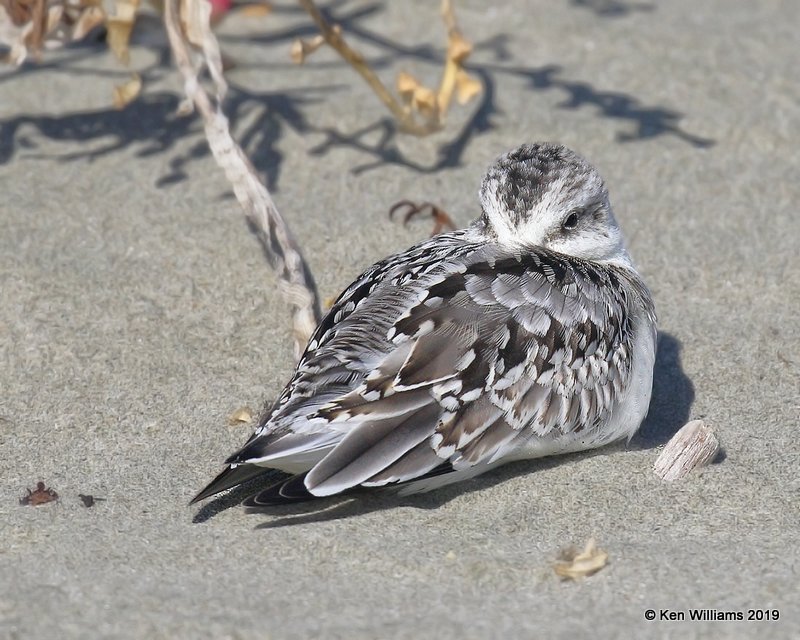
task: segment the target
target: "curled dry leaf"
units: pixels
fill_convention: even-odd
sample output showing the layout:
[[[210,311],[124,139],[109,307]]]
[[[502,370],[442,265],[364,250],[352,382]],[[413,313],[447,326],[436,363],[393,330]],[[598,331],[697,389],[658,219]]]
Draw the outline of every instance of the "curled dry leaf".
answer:
[[[26,495],[19,499],[20,505],[31,506],[37,506],[58,500],[59,498],[58,494],[51,488],[47,488],[44,482],[40,481],[38,483],[35,490],[27,489],[27,495]]]
[[[463,63],[472,51],[472,44],[464,38],[462,34],[459,31],[455,30],[449,35],[448,50],[448,58],[459,64]]]
[[[229,426],[236,426],[234,425],[253,423],[253,410],[246,406],[238,409],[229,417],[228,422]]]
[[[311,39],[306,39],[298,38],[294,40],[290,48],[290,56],[293,62],[297,64],[303,64],[309,55],[321,47],[326,42],[320,34]]]
[[[308,57],[324,45],[326,42],[324,35],[318,35],[310,39],[297,38],[293,42],[290,49],[290,56],[293,62],[297,64],[303,64]],[[341,28],[338,24],[331,27],[331,33],[334,37],[341,38]]]
[[[701,420],[693,420],[680,429],[670,440],[664,448],[654,464],[654,472],[665,481],[672,481],[680,479],[686,476],[694,469],[709,464],[716,456],[720,448],[719,440],[712,429]]]
[[[419,86],[419,82],[409,73],[402,71],[398,75],[396,82],[396,88],[401,97],[405,102],[410,103],[413,98],[415,90]]]
[[[396,82],[396,87],[399,94],[404,102],[430,122],[438,122],[439,106],[439,95],[429,88],[421,84],[415,77],[404,71],[399,73]]]
[[[581,552],[573,547],[562,550],[553,566],[555,573],[563,579],[575,580],[592,575],[608,564],[608,553],[598,548],[594,539],[590,538]]]
[[[116,109],[122,109],[139,95],[142,87],[142,81],[140,75],[135,72],[128,81],[120,85],[115,86],[113,90],[113,104]]]
[[[481,93],[482,89],[481,83],[462,69],[460,69],[456,74],[455,80],[456,86],[457,100],[460,105],[465,105],[473,98]]]
[[[431,234],[431,238],[446,229],[451,231],[457,228],[452,219],[446,211],[434,204],[429,202],[416,203],[410,200],[403,200],[396,203],[390,208],[389,215],[390,219],[394,218],[395,214],[401,215],[404,227],[415,217],[421,215],[428,215],[433,218],[435,223]]]

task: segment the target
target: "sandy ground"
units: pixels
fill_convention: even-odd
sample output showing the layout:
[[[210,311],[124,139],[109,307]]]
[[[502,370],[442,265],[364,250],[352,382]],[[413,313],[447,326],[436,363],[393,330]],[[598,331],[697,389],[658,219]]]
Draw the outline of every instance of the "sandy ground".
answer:
[[[232,19],[221,29],[223,50],[237,61],[228,106],[237,132],[299,238],[325,297],[333,296],[368,264],[426,236],[428,222],[404,228],[387,220],[388,207],[402,198],[437,201],[465,225],[477,214],[477,186],[485,166],[498,154],[527,140],[558,140],[589,157],[603,172],[632,252],[657,301],[661,332],[651,415],[631,445],[589,455],[513,465],[460,486],[405,500],[374,496],[330,503],[322,514],[286,508],[269,515],[249,515],[226,498],[189,509],[187,502],[249,434],[248,425],[228,426],[228,417],[241,406],[257,408],[275,398],[292,371],[289,318],[266,263],[206,145],[198,120],[174,115],[182,83],[157,45],[136,47],[130,64],[145,77],[145,94],[122,113],[110,108],[111,88],[128,76],[101,48],[84,47],[47,55],[43,63],[0,72],[0,632],[2,638],[754,638],[800,638],[797,535],[800,513],[797,432],[800,401],[800,217],[800,87],[796,64],[796,6],[791,2],[600,1],[458,3],[461,28],[476,44],[472,69],[486,87],[481,100],[454,111],[444,132],[425,139],[397,136],[384,126],[385,110],[351,70],[325,50],[300,69],[288,63],[289,42],[312,31],[291,2],[264,18]],[[350,2],[335,3],[336,18],[388,83],[403,68],[434,84],[444,42],[434,2]],[[719,431],[725,460],[679,484],[666,485],[650,471],[661,445],[689,418],[702,418]],[[592,535],[611,556],[607,568],[582,582],[560,582],[551,565],[563,547],[582,544]],[[19,498],[40,479],[57,490],[60,501],[35,508],[19,506]],[[741,622],[691,622],[690,608],[742,613]],[[749,610],[779,611],[778,621],[746,621]],[[660,620],[662,610],[686,614],[686,621]],[[86,509],[77,494],[105,499]]]

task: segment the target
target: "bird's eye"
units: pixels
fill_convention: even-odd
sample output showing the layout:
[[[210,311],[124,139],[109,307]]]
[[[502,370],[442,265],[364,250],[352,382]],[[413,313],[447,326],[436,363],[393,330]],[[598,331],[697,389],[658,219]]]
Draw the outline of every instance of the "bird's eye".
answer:
[[[583,212],[583,209],[573,209],[565,219],[562,224],[562,228],[565,230],[571,230],[575,229],[579,221],[580,217]]]

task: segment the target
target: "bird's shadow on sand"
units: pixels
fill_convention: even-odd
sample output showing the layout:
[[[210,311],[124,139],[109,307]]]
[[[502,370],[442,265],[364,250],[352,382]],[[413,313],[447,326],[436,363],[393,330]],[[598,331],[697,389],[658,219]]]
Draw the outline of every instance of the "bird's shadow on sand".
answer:
[[[273,518],[256,526],[257,530],[343,519],[402,506],[435,510],[458,496],[497,485],[511,478],[597,455],[614,455],[615,446],[602,449],[567,455],[513,463],[474,479],[441,488],[429,493],[406,496],[401,496],[389,491],[358,491],[350,494],[289,505],[247,510],[252,513],[262,513]],[[648,415],[640,429],[627,447],[636,450],[648,450],[663,444],[688,421],[694,397],[694,386],[682,368],[680,342],[669,333],[659,332],[652,396]],[[205,522],[222,512],[241,503],[245,498],[267,487],[286,474],[274,473],[248,482],[204,505],[193,518],[194,523]]]

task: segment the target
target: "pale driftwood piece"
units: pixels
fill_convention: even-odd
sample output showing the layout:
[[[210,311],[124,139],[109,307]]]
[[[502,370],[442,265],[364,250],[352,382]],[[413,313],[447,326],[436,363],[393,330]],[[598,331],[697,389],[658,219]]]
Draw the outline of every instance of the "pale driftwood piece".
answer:
[[[720,447],[719,441],[712,429],[701,420],[693,420],[680,429],[669,441],[654,464],[654,472],[665,481],[672,481],[680,479],[689,474],[695,468],[709,464],[716,456]]]
[[[271,265],[278,275],[280,289],[292,311],[295,360],[299,359],[311,334],[321,318],[318,292],[313,277],[296,241],[278,210],[270,194],[241,148],[231,135],[228,120],[222,110],[221,101],[228,89],[222,73],[222,64],[217,41],[209,26],[210,4],[204,0],[166,0],[164,8],[165,24],[175,61],[184,78],[186,95],[202,117],[209,146],[218,165],[223,169],[248,220],[258,236]],[[216,89],[216,98],[212,99],[200,83],[199,76],[203,64],[208,68]],[[192,50],[190,42],[200,49]]]

